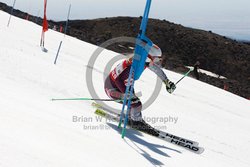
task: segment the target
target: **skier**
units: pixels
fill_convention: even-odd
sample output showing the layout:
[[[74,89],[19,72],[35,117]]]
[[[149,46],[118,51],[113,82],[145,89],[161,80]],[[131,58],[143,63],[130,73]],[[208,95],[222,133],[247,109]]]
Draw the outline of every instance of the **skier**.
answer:
[[[119,64],[112,70],[107,78],[106,77],[105,84],[105,91],[107,95],[111,98],[116,100],[125,98],[126,85],[128,84],[128,79],[130,70],[132,63],[132,58],[130,58],[125,60]],[[170,93],[174,91],[176,87],[174,83],[169,80],[166,75],[160,67],[161,63],[162,54],[161,50],[157,45],[153,44],[148,54],[144,69],[148,68],[156,74],[163,82],[166,86],[166,90]],[[128,123],[131,127],[139,130],[144,131],[153,135],[158,136],[158,133],[156,132],[154,128],[147,124],[142,118],[142,114],[141,112],[142,108],[142,104],[139,98],[134,94],[133,93],[131,100],[131,109],[129,113],[129,119]],[[122,101],[118,103],[123,103]]]
[[[200,63],[198,60],[194,65],[193,75],[194,75],[197,80],[199,80],[200,76],[199,78],[199,72],[198,71],[200,64]]]

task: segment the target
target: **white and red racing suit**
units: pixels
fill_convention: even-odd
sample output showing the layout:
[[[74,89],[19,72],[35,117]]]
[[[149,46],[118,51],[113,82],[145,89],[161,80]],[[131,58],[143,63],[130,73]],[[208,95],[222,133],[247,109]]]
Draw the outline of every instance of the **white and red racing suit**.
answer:
[[[116,66],[110,73],[105,82],[105,91],[108,96],[113,99],[120,99],[124,98],[125,93],[130,71],[130,70],[132,63],[132,58],[125,60]],[[131,103],[131,107],[130,118],[134,120],[141,120],[142,118],[141,110],[142,108],[142,104],[139,98],[134,95]],[[159,77],[160,77],[162,81],[167,80],[167,77],[163,71],[160,67],[152,63],[146,63],[144,69],[148,68],[152,71]]]

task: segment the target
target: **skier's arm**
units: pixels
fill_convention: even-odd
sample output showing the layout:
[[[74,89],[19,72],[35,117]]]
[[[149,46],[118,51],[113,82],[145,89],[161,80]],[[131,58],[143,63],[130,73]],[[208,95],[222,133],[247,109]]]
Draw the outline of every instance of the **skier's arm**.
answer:
[[[156,74],[163,82],[169,79],[167,77],[166,75],[162,69],[158,66],[154,64],[149,64],[148,68]]]
[[[154,64],[151,64],[147,67],[152,71],[165,83],[167,91],[170,93],[172,93],[176,88],[175,84],[169,80],[163,70],[158,66]]]

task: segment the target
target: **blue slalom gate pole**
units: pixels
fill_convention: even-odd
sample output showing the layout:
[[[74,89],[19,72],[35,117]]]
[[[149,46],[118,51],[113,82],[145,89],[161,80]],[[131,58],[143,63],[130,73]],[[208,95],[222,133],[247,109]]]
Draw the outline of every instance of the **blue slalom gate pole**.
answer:
[[[128,98],[127,97],[129,96],[127,96],[130,91],[131,87],[131,85],[129,84],[126,86],[125,97],[123,103],[123,105],[121,113],[119,122],[118,127],[119,128],[121,128],[121,124],[124,117],[124,112],[126,104],[127,104]],[[131,67],[129,75],[128,82],[129,83],[130,83],[133,73],[134,73],[133,68],[134,67]]]
[[[147,26],[149,13],[151,5],[151,0],[147,0],[147,1],[143,17],[142,22],[140,27],[141,35],[143,35],[144,36],[146,32],[146,28]]]
[[[71,3],[69,6],[68,12],[67,19],[64,32],[64,39],[67,31],[67,30],[69,18],[70,13],[71,9]],[[55,66],[58,58],[62,43],[63,43],[63,40],[61,40],[59,45],[57,53],[55,58],[54,62]]]
[[[130,71],[128,80],[128,84],[126,87],[125,97],[123,103],[123,105],[118,126],[118,128],[120,128],[124,115],[125,106],[127,106],[127,110],[124,122],[124,126],[122,132],[122,138],[124,138],[126,131],[126,127],[128,120],[129,113],[131,109],[131,100],[133,93],[135,80],[139,79],[144,69],[146,59],[148,54],[149,48],[153,45],[152,41],[145,36],[148,21],[148,17],[150,9],[151,4],[151,0],[147,0],[146,6],[145,8],[143,17],[140,28],[140,31],[137,38],[135,50],[133,60]],[[143,45],[143,43],[146,43],[146,46]]]
[[[149,13],[151,5],[151,0],[147,0],[146,6],[144,12],[144,13],[140,27],[140,30],[137,39],[135,50],[135,55],[134,57],[132,66],[134,67],[135,73],[134,79],[137,80],[139,79],[141,75],[144,70],[145,63],[150,47],[152,47],[153,44],[151,40],[147,38],[145,34],[146,32],[148,20]],[[146,43],[146,46],[143,46],[143,43]]]
[[[124,122],[124,126],[122,132],[122,138],[124,138],[126,132],[126,128],[128,120],[129,113],[131,110],[131,100],[134,88],[134,80],[132,80],[132,85],[130,86],[129,99],[127,106],[127,110]]]
[[[14,7],[16,2],[16,0],[14,0],[13,4],[9,18],[8,22],[7,27],[9,27],[10,22],[12,14],[13,14]]]

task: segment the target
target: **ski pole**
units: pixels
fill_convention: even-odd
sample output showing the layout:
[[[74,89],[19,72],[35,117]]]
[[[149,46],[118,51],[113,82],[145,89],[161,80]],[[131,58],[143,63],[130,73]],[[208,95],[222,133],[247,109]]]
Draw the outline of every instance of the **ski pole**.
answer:
[[[187,72],[182,76],[183,77],[179,79],[175,84],[176,85],[183,79],[187,76],[188,76],[191,71],[193,71],[193,68],[190,68],[188,72]]]
[[[121,99],[102,99],[88,98],[53,98],[50,100],[55,101],[68,101],[72,100],[72,101],[76,100],[80,100],[89,101],[87,100],[92,101],[90,100],[97,101],[114,101],[119,102],[123,100]]]

